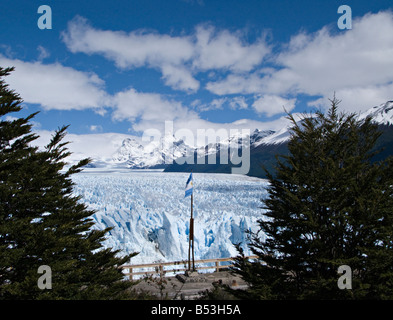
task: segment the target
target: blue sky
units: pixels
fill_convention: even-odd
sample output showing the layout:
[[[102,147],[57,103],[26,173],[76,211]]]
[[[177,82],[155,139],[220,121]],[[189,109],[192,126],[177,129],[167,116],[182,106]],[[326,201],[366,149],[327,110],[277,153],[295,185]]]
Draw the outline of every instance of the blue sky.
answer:
[[[174,121],[175,127],[192,129],[221,128],[277,129],[283,125],[284,108],[294,113],[326,108],[334,92],[341,101],[341,109],[350,112],[359,112],[393,99],[393,19],[392,1],[289,1],[219,1],[197,0],[150,1],[50,0],[1,0],[0,5],[0,66],[16,66],[16,72],[6,80],[24,98],[25,114],[38,110],[42,111],[35,119],[37,130],[53,130],[61,126],[70,124],[69,132],[75,134],[120,133],[138,135],[151,128],[163,129],[164,121]],[[340,16],[337,12],[338,7],[345,4],[352,9],[352,30],[340,30],[336,24]],[[40,5],[49,5],[52,11],[52,30],[40,30],[36,22],[41,15],[36,12]]]

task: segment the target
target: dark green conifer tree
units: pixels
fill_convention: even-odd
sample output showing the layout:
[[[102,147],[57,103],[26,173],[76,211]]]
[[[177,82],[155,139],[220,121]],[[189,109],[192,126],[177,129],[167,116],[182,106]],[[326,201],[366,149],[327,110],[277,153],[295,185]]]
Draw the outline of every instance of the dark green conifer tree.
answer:
[[[73,192],[72,175],[81,171],[83,166],[89,163],[89,159],[81,160],[78,164],[68,167],[65,160],[70,154],[63,139],[66,133],[66,127],[57,130],[50,142],[42,151],[30,144],[39,137],[31,132],[33,114],[25,118],[17,118],[8,116],[21,110],[22,98],[7,86],[4,79],[14,68],[0,68],[0,299],[113,299],[130,298],[129,289],[132,283],[122,280],[123,276],[119,266],[127,262],[132,255],[118,257],[119,252],[103,248],[102,243],[108,230],[92,230],[93,223],[90,217],[94,212],[88,209]],[[38,274],[39,266],[49,266],[51,273],[51,288],[48,288],[50,274],[46,271]],[[38,285],[39,279],[45,275],[44,289]]]
[[[338,100],[333,98],[331,107],[327,113],[318,112],[315,117],[307,116],[297,122],[289,115],[292,121],[291,138],[288,145],[289,155],[278,159],[275,175],[268,173],[269,186],[267,199],[263,201],[266,211],[263,218],[259,220],[260,232],[250,234],[250,248],[259,258],[257,262],[247,261],[241,251],[236,260],[236,270],[250,285],[249,291],[242,293],[244,297],[262,299],[393,299],[393,162],[391,157],[379,162],[371,161],[377,152],[373,149],[380,134],[377,125],[373,123],[371,117],[361,121],[353,114],[339,114],[337,110]],[[348,265],[352,271],[352,289],[339,289],[338,282],[340,275],[337,268],[342,265]]]

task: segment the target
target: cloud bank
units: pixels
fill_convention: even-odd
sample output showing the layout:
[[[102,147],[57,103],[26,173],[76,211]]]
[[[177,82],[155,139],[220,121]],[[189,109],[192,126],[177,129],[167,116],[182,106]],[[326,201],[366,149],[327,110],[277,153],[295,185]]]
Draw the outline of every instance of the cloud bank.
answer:
[[[245,31],[219,29],[210,24],[197,25],[190,33],[164,34],[149,30],[135,30],[130,32],[98,29],[93,26],[83,17],[75,17],[61,34],[61,38],[70,52],[102,56],[122,71],[143,68],[152,69],[159,72],[163,85],[174,91],[196,97],[190,105],[176,99],[176,95],[170,95],[153,92],[142,92],[126,83],[126,88],[112,94],[107,93],[104,80],[95,73],[77,70],[58,63],[43,63],[50,54],[42,46],[39,50],[40,54],[38,61],[28,62],[0,55],[0,65],[15,66],[16,70],[9,78],[10,85],[22,96],[26,103],[40,104],[45,110],[81,110],[90,109],[101,114],[109,114],[114,121],[129,121],[136,132],[152,128],[163,128],[165,120],[174,121],[175,126],[194,129],[223,127],[273,129],[284,123],[279,116],[284,114],[284,108],[288,111],[295,111],[301,97],[308,97],[308,106],[326,108],[334,92],[342,102],[340,106],[345,111],[357,112],[392,99],[393,84],[393,14],[390,10],[374,14],[367,14],[353,20],[352,30],[340,31],[334,26],[326,26],[313,33],[302,31],[292,36],[288,43],[267,42],[262,33],[259,37],[249,40]],[[268,119],[272,117],[277,120],[265,122],[245,118],[231,123],[214,123],[202,118],[201,113],[213,110],[252,111],[256,117],[262,116]],[[210,102],[200,101],[198,94],[207,92],[212,97]]]

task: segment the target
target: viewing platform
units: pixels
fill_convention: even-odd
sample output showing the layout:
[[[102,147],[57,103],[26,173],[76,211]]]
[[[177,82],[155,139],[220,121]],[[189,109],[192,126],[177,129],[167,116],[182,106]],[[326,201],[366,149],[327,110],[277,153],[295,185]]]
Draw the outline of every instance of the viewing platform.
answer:
[[[241,277],[228,271],[229,267],[233,266],[232,262],[234,258],[219,258],[217,259],[211,259],[195,260],[195,271],[190,272],[188,269],[188,261],[183,261],[167,262],[146,264],[124,265],[120,267],[125,270],[124,275],[129,277],[130,280],[136,280],[138,277],[139,283],[135,285],[134,289],[139,292],[143,292],[157,296],[157,298],[162,299],[178,300],[182,299],[187,300],[197,299],[203,295],[208,290],[213,290],[215,285],[222,284],[227,285],[233,289],[246,289],[247,285]],[[257,256],[247,256],[248,259],[257,259]]]

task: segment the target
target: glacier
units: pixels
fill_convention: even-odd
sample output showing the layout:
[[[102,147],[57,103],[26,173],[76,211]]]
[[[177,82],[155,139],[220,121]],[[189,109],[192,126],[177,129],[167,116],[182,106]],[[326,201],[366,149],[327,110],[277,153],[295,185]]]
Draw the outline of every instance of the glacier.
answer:
[[[88,168],[73,176],[75,195],[80,195],[84,203],[96,213],[92,217],[95,223],[94,228],[102,230],[107,227],[113,227],[102,245],[121,251],[121,255],[137,252],[140,253],[131,259],[131,264],[179,261],[188,259],[188,245],[190,210],[190,197],[184,198],[184,189],[189,173],[167,173],[160,170],[135,170],[125,169],[101,170]],[[268,180],[233,174],[216,174],[194,173],[194,231],[195,259],[221,258],[232,257],[238,254],[234,244],[240,243],[246,254],[251,254],[247,244],[246,230],[258,231],[257,220],[264,218],[261,199],[267,196]]]

